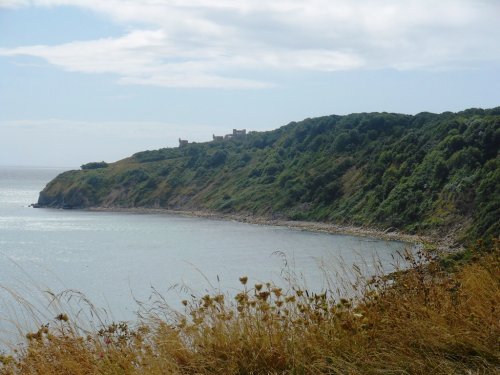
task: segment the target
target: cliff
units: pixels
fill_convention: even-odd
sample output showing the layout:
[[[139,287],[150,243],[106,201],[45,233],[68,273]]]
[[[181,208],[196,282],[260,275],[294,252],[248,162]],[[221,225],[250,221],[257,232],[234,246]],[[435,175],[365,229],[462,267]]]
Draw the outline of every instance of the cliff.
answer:
[[[341,116],[334,115],[294,122],[273,131],[250,133],[243,138],[186,145],[182,147],[140,152],[115,163],[88,163],[78,170],[63,173],[50,182],[40,194],[38,204],[43,207],[74,208],[107,207],[138,207],[211,211],[227,213],[243,213],[252,215],[375,227],[385,229],[392,227],[411,233],[467,235],[471,238],[498,236],[500,211],[500,107],[488,110],[471,109],[457,113],[446,112],[441,114],[421,113],[414,116],[389,113],[364,113]]]

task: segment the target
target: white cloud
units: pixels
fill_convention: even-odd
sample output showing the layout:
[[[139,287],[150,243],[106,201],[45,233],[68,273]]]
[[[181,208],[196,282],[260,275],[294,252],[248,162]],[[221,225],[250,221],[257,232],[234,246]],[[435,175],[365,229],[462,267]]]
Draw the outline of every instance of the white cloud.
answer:
[[[500,2],[481,0],[357,0],[164,0],[0,0],[0,6],[75,6],[101,13],[132,30],[117,38],[105,38],[89,41],[76,41],[54,46],[27,46],[0,50],[0,55],[9,56],[25,55],[39,57],[66,70],[90,73],[111,73],[119,75],[119,83],[182,87],[260,88],[272,86],[272,83],[246,79],[246,74],[267,70],[293,70],[326,71],[387,68],[400,69],[431,69],[453,67],[472,67],[479,62],[498,62],[500,58],[500,46],[496,40],[500,32]]]
[[[30,4],[30,1],[28,0],[0,0],[0,9],[3,8],[18,8],[16,7],[26,6]]]

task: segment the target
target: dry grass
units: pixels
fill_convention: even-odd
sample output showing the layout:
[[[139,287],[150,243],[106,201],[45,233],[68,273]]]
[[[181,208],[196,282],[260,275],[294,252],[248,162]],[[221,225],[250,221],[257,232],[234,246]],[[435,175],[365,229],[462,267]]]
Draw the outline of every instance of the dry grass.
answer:
[[[245,277],[241,278],[242,290],[234,301],[217,294],[183,302],[187,308],[184,315],[165,311],[166,316],[152,315],[133,329],[125,324],[112,324],[85,335],[67,315],[61,314],[49,326],[27,335],[27,344],[22,350],[1,357],[0,374],[278,374],[487,374],[500,372],[500,330],[498,309],[500,305],[499,243],[495,242],[493,247],[450,274],[423,254],[407,260],[413,265],[410,270],[367,280],[361,298],[335,300],[328,294],[316,295],[295,287],[285,291],[270,284],[249,286]]]

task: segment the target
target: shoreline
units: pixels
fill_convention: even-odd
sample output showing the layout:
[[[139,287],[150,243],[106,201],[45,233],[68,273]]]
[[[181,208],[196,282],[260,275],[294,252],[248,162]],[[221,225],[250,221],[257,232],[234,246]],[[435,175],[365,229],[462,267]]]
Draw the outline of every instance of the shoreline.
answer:
[[[311,221],[297,221],[282,219],[276,219],[250,215],[251,214],[228,214],[216,212],[196,210],[176,210],[157,208],[134,208],[112,207],[89,207],[82,210],[97,212],[118,212],[144,214],[160,214],[211,219],[211,220],[232,221],[257,225],[274,226],[284,227],[295,230],[344,235],[350,235],[390,241],[401,241],[416,244],[427,244],[436,245],[441,248],[442,243],[435,238],[419,235],[407,234],[391,228],[384,231],[372,228]]]

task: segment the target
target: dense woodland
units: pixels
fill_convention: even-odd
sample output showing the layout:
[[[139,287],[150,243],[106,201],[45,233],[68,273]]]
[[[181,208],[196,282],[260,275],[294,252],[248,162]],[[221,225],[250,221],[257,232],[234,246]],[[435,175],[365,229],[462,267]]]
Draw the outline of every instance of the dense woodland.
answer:
[[[395,228],[412,233],[440,234],[451,233],[458,238],[491,238],[499,235],[500,199],[500,107],[492,109],[471,109],[456,113],[446,112],[441,114],[421,113],[414,116],[390,113],[364,113],[341,116],[334,115],[293,122],[274,131],[252,132],[242,139],[195,143],[182,147],[139,152],[128,158],[115,163],[89,163],[82,166],[82,170],[65,172],[49,183],[40,195],[39,202],[41,206],[71,208],[101,207],[144,207],[192,210],[204,210],[297,220],[323,221],[373,227],[381,229]]]

